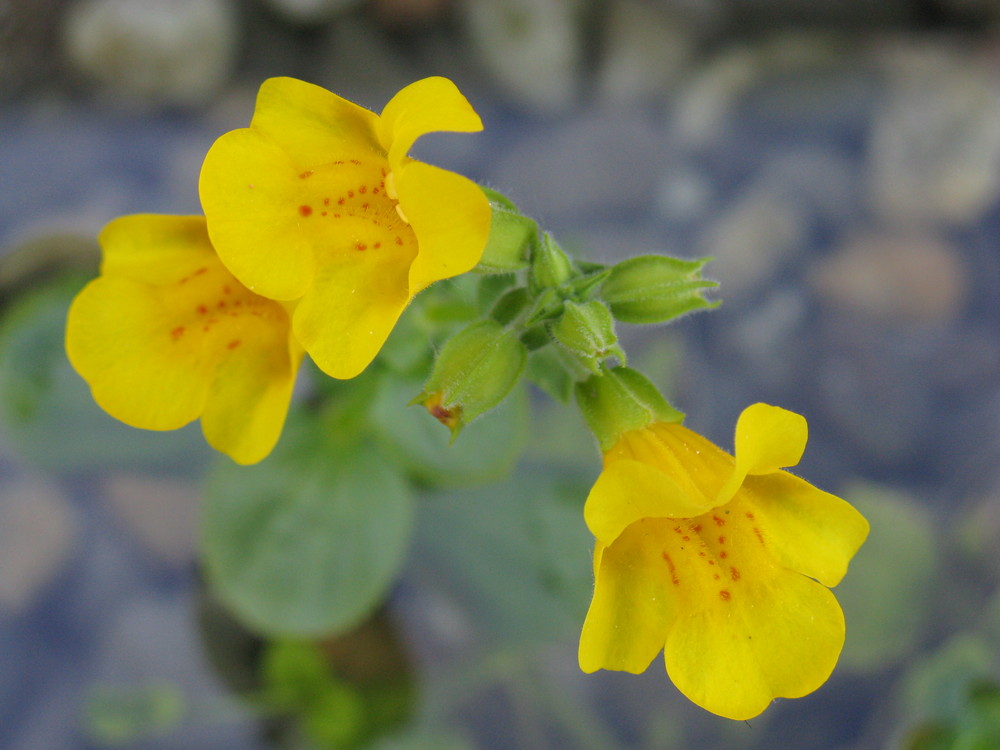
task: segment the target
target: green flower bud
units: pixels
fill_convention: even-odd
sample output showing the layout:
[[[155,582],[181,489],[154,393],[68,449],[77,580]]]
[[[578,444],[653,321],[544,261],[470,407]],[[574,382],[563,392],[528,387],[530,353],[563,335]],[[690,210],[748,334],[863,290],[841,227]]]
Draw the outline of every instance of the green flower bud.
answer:
[[[600,362],[611,356],[617,357],[621,362],[625,362],[625,354],[618,344],[611,312],[605,304],[596,299],[582,304],[569,301],[564,302],[563,311],[559,318],[548,326],[549,332],[555,341],[576,355],[588,369],[595,373],[600,371]]]
[[[410,403],[422,403],[433,416],[450,429],[454,438],[465,425],[496,406],[505,398],[520,378],[525,368],[527,351],[515,332],[502,326],[493,319],[485,319],[469,325],[446,342],[437,357],[430,377],[424,386],[422,393]]]
[[[711,309],[720,305],[720,301],[710,302],[702,296],[703,290],[718,287],[717,282],[701,278],[701,269],[709,259],[685,260],[660,255],[648,255],[629,259],[615,265],[601,288],[600,296],[610,307],[615,318],[622,322],[644,324],[665,322],[697,309]]]
[[[549,288],[557,288],[573,277],[576,273],[571,260],[565,252],[549,233],[544,233],[532,256],[532,263],[530,281],[533,289],[537,291]]]
[[[608,369],[577,385],[576,390],[577,402],[590,428],[597,438],[603,453],[616,444],[623,433],[643,428],[656,421],[672,423],[683,421],[683,414],[672,407],[647,378],[637,371],[622,366]]]
[[[489,199],[492,212],[490,229],[487,242],[477,267],[478,271],[484,273],[508,273],[527,267],[534,250],[538,243],[538,227],[535,221],[521,214],[513,203],[500,193],[488,188],[480,187]]]

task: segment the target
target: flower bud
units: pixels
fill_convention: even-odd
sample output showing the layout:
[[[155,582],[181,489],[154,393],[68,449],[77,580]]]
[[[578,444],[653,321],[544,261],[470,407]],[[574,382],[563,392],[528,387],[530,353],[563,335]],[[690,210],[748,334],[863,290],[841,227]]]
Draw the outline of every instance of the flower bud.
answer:
[[[410,403],[422,403],[433,416],[450,429],[454,438],[463,427],[477,417],[496,406],[508,395],[523,373],[527,357],[526,348],[515,333],[490,318],[471,324],[447,341],[436,359],[433,370],[420,395]]]
[[[616,356],[620,361],[625,362],[625,354],[618,344],[611,312],[605,304],[596,299],[582,304],[569,301],[565,302],[562,314],[557,320],[549,325],[549,332],[555,341],[573,353],[594,373],[599,373],[599,363],[610,356]]]
[[[642,324],[666,322],[693,310],[717,307],[721,302],[710,302],[702,296],[703,290],[718,287],[717,282],[703,279],[700,272],[708,259],[684,260],[655,254],[628,259],[615,265],[601,288],[600,296],[610,307],[615,318],[622,322]]]
[[[572,262],[564,251],[549,233],[544,233],[532,256],[531,283],[535,290],[540,290],[559,287],[575,275]]]
[[[489,188],[481,187],[489,199],[492,212],[489,233],[484,250],[476,269],[485,273],[510,273],[526,267],[538,241],[538,227],[535,221],[521,214],[513,203],[500,193]]]
[[[576,386],[577,403],[589,426],[599,441],[601,451],[605,452],[615,445],[623,433],[645,427],[655,421],[672,423],[682,421],[684,415],[670,405],[653,384],[639,372],[623,366],[606,369]]]

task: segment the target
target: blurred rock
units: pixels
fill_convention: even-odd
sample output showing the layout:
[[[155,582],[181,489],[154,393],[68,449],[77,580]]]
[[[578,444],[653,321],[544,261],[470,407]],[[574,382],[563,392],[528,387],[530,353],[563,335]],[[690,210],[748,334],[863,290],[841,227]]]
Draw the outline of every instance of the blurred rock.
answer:
[[[50,82],[58,68],[59,58],[50,52],[58,40],[59,26],[68,0],[35,0],[31,2],[0,2],[0,101],[9,99],[28,91],[36,94],[41,83]]]
[[[9,483],[6,479],[0,490],[0,607],[0,614],[17,615],[29,610],[70,558],[77,537],[76,520],[64,494],[58,487],[39,479],[25,478]]]
[[[385,26],[396,29],[407,29],[423,27],[440,20],[453,5],[456,0],[369,0],[369,5],[373,10],[378,21]]]
[[[962,224],[974,221],[995,205],[1000,194],[1000,80],[995,70],[961,52],[934,46],[912,44],[885,51],[884,60],[888,90],[874,123],[869,152],[872,201],[886,219],[908,226],[926,226],[938,222]]]
[[[193,562],[196,555],[197,521],[201,496],[197,487],[189,482],[143,475],[113,474],[104,481],[104,493],[111,510],[147,552],[160,561],[173,566],[181,566]]]
[[[546,128],[535,136],[525,137],[505,151],[498,165],[495,181],[527,214],[543,218],[543,224],[559,217],[572,217],[577,225],[583,219],[620,218],[622,211],[633,214],[651,206],[656,201],[656,185],[664,157],[663,141],[650,118],[636,111],[621,108],[585,112],[554,127]]]
[[[466,0],[457,6],[465,27],[469,43],[482,63],[510,99],[528,110],[551,115],[569,109],[577,100],[584,56],[583,31],[581,20],[586,0]]]
[[[326,22],[341,12],[360,5],[362,0],[266,0],[267,4],[281,17],[291,22],[303,24],[314,24]]]
[[[602,101],[618,105],[628,105],[665,95],[668,88],[689,63],[695,46],[694,33],[678,17],[669,15],[664,9],[640,0],[615,0],[607,9],[602,25],[602,42],[595,84],[597,96]]]
[[[808,280],[821,301],[831,306],[867,319],[888,323],[919,324],[945,324],[957,319],[965,306],[968,286],[966,268],[956,247],[930,234],[901,233],[895,234],[873,234],[856,237],[817,263]]]
[[[720,293],[727,302],[735,301],[757,289],[774,276],[781,266],[798,256],[806,247],[806,220],[799,208],[784,199],[772,186],[763,183],[755,185],[739,196],[719,214],[714,224],[706,226],[696,255],[713,257],[712,274],[720,283]]]
[[[86,78],[93,81],[103,96],[116,104],[152,108],[167,106],[192,106],[206,103],[227,83],[235,63],[238,29],[231,0],[177,0],[167,3],[150,0],[81,0],[67,16],[64,38],[66,53],[71,64]]]

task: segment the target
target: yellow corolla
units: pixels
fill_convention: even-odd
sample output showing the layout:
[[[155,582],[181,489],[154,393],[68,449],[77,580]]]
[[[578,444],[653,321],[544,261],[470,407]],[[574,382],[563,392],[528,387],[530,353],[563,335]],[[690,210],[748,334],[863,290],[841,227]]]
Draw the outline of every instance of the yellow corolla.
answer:
[[[131,426],[153,430],[174,430],[200,417],[204,434],[209,444],[243,464],[258,462],[271,451],[282,430],[302,352],[290,334],[290,319],[284,305],[249,291],[223,266],[209,241],[203,216],[131,215],[112,220],[100,234],[103,257],[100,277],[90,282],[73,301],[67,319],[66,348],[72,366],[87,382],[97,403],[109,414]]]
[[[677,423],[659,422],[624,432],[604,456],[604,469],[586,501],[585,519],[597,539],[594,559],[596,587],[580,641],[579,660],[584,672],[607,669],[641,673],[662,648],[670,680],[691,700],[711,712],[733,719],[746,719],[761,713],[775,697],[800,697],[818,688],[831,674],[845,640],[844,614],[829,589],[843,578],[849,561],[868,534],[868,523],[851,505],[782,470],[799,462],[807,439],[806,420],[798,414],[759,403],[743,411],[736,428],[735,459],[699,435]]]
[[[260,88],[250,127],[229,132],[217,140],[206,156],[200,178],[200,194],[211,240],[226,267],[246,286],[271,300],[299,301],[293,315],[293,333],[321,369],[335,378],[350,378],[361,372],[377,354],[409,299],[432,282],[467,272],[477,264],[487,241],[491,213],[487,197],[477,185],[466,178],[409,158],[407,154],[417,137],[433,131],[481,131],[481,120],[452,82],[436,76],[418,81],[396,93],[379,116],[313,84],[289,78],[269,78]]]

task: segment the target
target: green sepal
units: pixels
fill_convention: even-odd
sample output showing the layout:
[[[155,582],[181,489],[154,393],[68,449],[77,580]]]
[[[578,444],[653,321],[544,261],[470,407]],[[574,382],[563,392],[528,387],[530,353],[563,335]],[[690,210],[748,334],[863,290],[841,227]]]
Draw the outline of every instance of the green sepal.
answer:
[[[563,306],[563,311],[559,318],[548,324],[548,331],[554,340],[574,354],[592,372],[596,374],[600,373],[600,363],[608,357],[617,357],[621,363],[625,364],[625,354],[618,342],[611,313],[605,304],[595,299],[581,304],[567,300]]]
[[[535,221],[519,212],[513,202],[497,191],[480,186],[488,198],[492,212],[490,229],[485,248],[475,270],[480,273],[492,274],[513,272],[527,267],[538,243],[538,227]]]
[[[516,330],[507,328],[493,319],[484,319],[467,326],[446,342],[435,361],[434,367],[421,393],[410,403],[421,403],[456,436],[462,427],[499,404],[519,381],[523,373],[527,357],[527,350],[519,338]]]
[[[638,371],[622,366],[604,370],[576,386],[577,401],[587,423],[598,440],[602,451],[607,451],[616,444],[623,433],[643,428],[654,422],[676,423],[683,421],[684,415],[669,404],[656,387]]]
[[[531,290],[536,294],[543,290],[559,288],[577,274],[572,261],[566,253],[550,234],[546,232],[532,254],[529,281]]]
[[[698,309],[713,309],[722,302],[707,300],[703,295],[704,290],[718,287],[717,282],[701,278],[702,267],[711,259],[687,260],[657,255],[648,255],[628,259],[613,266],[600,291],[600,296],[610,307],[616,319],[625,323],[645,324],[662,323]]]

